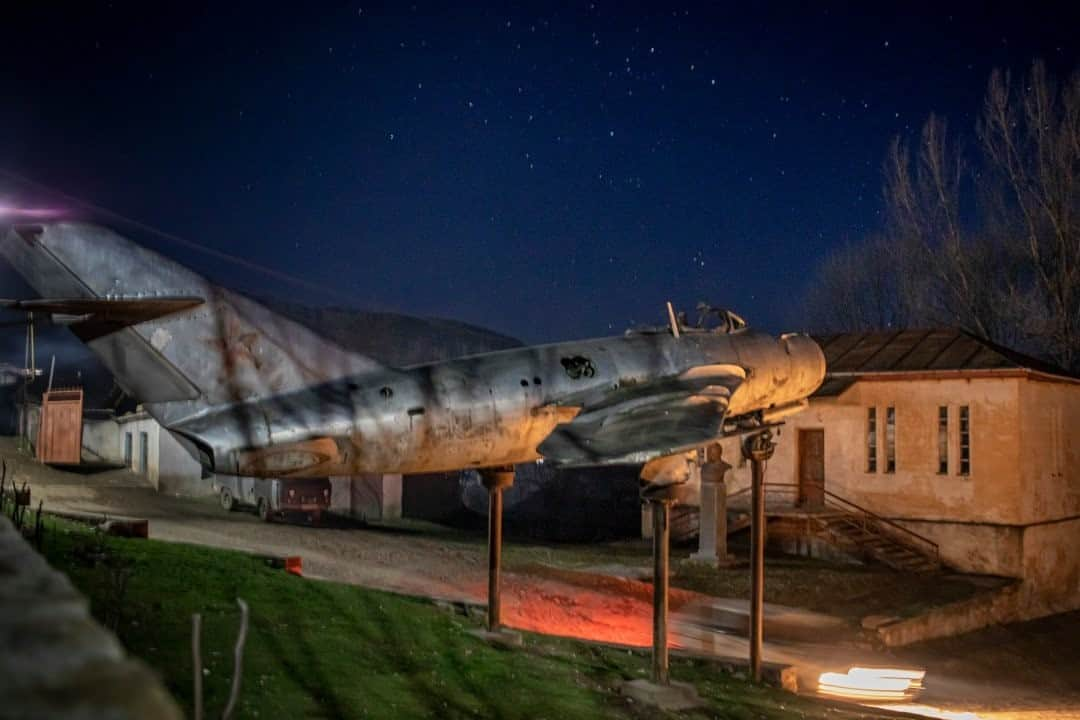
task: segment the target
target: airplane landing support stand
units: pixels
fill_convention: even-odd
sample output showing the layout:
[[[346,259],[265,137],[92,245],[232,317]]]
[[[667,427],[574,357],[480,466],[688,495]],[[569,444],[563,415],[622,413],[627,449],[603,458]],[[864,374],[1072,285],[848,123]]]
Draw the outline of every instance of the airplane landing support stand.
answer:
[[[501,595],[500,590],[501,568],[503,490],[512,486],[514,481],[514,468],[485,469],[480,472],[482,481],[489,494],[488,535],[488,598],[487,631],[479,634],[485,639],[503,644],[521,645],[521,635],[501,626]]]
[[[623,692],[638,701],[658,707],[664,710],[680,710],[699,706],[701,702],[693,686],[685,683],[671,682],[669,675],[668,624],[670,526],[670,508],[674,504],[677,485],[647,486],[642,490],[642,499],[650,503],[653,526],[652,538],[653,548],[653,629],[652,674],[651,681],[641,679],[628,682],[623,687]]]
[[[752,479],[751,502],[751,591],[749,660],[752,678],[756,681],[761,681],[763,629],[764,565],[765,525],[764,470],[765,463],[773,454],[775,448],[770,431],[768,429],[745,438],[742,449],[744,457],[751,461]]]
[[[653,632],[652,677],[653,682],[660,685],[669,685],[668,619],[669,597],[670,507],[674,504],[669,492],[662,495],[648,498],[652,509],[653,531]]]

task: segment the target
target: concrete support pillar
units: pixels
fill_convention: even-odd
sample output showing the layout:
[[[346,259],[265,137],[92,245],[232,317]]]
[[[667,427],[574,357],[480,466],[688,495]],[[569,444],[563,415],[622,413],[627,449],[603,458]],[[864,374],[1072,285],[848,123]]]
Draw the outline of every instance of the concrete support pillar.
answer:
[[[733,564],[734,558],[727,553],[727,511],[726,507],[727,495],[725,476],[731,466],[722,460],[722,447],[717,443],[699,451],[697,464],[700,481],[699,547],[697,552],[691,555],[691,560],[706,563],[715,567],[725,567]]]
[[[751,513],[751,589],[749,657],[752,678],[756,681],[761,681],[761,672],[763,633],[764,572],[764,549],[766,538],[765,528],[764,475],[764,467],[767,460],[772,456],[775,446],[772,441],[771,432],[767,429],[746,438],[742,449],[744,456],[752,462]]]
[[[488,631],[495,633],[501,628],[501,597],[500,590],[502,527],[502,491],[513,485],[514,473],[512,468],[484,470],[480,472],[483,483],[489,494],[488,537]]]

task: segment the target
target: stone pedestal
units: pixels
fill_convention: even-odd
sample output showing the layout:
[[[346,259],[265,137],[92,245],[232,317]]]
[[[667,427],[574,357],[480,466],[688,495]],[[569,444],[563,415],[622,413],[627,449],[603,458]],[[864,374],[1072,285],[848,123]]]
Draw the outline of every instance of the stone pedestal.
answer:
[[[722,460],[722,449],[718,443],[699,452],[696,473],[700,479],[700,492],[699,541],[698,550],[690,556],[690,560],[707,564],[716,567],[729,567],[735,564],[735,558],[727,553],[727,511],[726,507],[727,493],[725,482],[726,473],[732,467]]]

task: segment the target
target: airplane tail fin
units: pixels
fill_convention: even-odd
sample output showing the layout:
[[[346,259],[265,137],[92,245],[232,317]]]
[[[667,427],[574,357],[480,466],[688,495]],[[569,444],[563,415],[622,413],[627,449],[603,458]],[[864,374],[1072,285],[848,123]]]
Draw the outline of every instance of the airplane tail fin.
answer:
[[[336,378],[384,369],[376,360],[350,352],[244,296],[216,286],[186,268],[103,227],[78,223],[52,223],[11,228],[0,237],[0,252],[45,300],[4,303],[9,307],[64,316],[74,333],[98,356],[127,392],[161,416],[184,417],[209,406],[260,398]]]

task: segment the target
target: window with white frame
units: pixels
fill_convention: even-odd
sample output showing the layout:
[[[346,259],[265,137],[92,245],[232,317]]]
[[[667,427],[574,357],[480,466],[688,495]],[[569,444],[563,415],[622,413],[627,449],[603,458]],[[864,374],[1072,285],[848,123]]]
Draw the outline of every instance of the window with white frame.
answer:
[[[938,474],[948,474],[949,450],[948,411],[948,406],[940,406],[938,410]]]
[[[964,476],[969,475],[971,467],[970,448],[970,415],[968,406],[961,406],[959,409],[959,459],[958,474]]]
[[[886,459],[885,473],[893,473],[896,469],[896,455],[895,451],[896,431],[896,416],[894,407],[886,407]]]
[[[877,473],[877,415],[875,407],[869,407],[867,417],[867,430],[866,434],[867,452],[867,456],[866,473]]]

